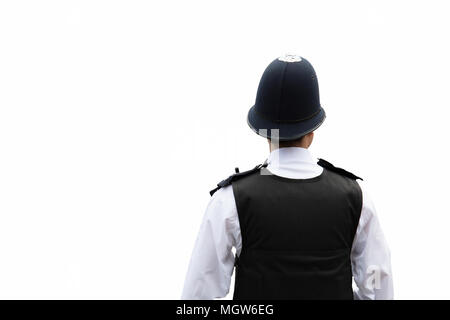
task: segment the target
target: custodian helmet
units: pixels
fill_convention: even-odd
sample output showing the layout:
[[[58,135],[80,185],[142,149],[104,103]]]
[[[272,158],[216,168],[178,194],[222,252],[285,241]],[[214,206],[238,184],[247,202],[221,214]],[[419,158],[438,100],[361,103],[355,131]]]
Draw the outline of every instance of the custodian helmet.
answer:
[[[318,128],[323,122],[325,118],[325,110],[320,106],[318,82],[315,71],[310,63],[305,59],[299,56],[293,55],[287,55],[273,60],[265,70],[262,76],[258,87],[255,105],[249,110],[247,120],[250,127],[258,134],[267,138],[274,138],[278,135],[280,141],[284,141],[295,140]],[[278,128],[278,132],[273,130]]]

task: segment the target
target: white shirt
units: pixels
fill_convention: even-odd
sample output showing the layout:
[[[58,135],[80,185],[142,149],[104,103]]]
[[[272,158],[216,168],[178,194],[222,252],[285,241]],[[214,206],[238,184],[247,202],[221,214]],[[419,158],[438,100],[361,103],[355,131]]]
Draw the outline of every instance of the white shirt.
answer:
[[[224,297],[228,294],[233,271],[235,258],[232,249],[234,247],[238,256],[241,250],[242,242],[238,216],[233,191],[230,185],[217,191],[210,200],[195,245],[188,270],[182,295],[182,299],[211,299]],[[355,299],[363,300],[386,299],[393,299],[393,288],[390,258],[390,252],[386,242],[377,217],[374,205],[369,196],[363,183],[358,181],[363,195],[363,205],[351,252],[352,272],[356,288],[354,292]],[[316,162],[307,149],[293,147],[277,149],[270,153],[267,169],[274,175],[296,179],[306,179],[315,177],[321,174],[323,169]]]

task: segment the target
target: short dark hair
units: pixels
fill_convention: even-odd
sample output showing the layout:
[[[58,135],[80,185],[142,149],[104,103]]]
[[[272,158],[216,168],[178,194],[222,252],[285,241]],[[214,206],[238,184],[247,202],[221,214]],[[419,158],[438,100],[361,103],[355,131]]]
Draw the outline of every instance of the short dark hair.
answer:
[[[294,140],[283,141],[279,141],[279,147],[289,147],[294,146],[301,142],[301,141],[305,136],[306,135],[302,136],[301,137]],[[271,143],[271,139],[269,139],[270,141]]]

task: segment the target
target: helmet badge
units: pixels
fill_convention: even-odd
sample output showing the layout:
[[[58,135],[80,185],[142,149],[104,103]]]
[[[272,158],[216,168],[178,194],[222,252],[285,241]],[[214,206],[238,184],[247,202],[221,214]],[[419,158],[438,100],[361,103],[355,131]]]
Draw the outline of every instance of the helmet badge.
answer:
[[[286,62],[300,62],[302,59],[299,55],[287,54],[286,55],[279,57],[278,60]]]

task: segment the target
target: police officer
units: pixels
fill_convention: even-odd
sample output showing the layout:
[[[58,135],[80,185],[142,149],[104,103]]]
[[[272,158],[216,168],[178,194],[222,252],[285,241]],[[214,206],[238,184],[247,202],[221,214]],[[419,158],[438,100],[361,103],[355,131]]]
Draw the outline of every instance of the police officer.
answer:
[[[317,77],[312,65],[304,58],[294,55],[287,55],[274,60],[265,70],[260,81],[254,106],[249,110],[247,121],[251,129],[269,140],[270,155],[264,163],[249,171],[237,172],[221,182],[214,189],[197,239],[189,267],[182,296],[183,299],[210,299],[224,297],[228,294],[234,266],[236,267],[234,299],[393,299],[393,293],[390,254],[378,221],[374,206],[362,182],[361,178],[322,159],[315,161],[308,149],[313,140],[314,132],[325,120],[325,112],[320,104]],[[352,280],[356,283],[356,289],[352,289]]]

